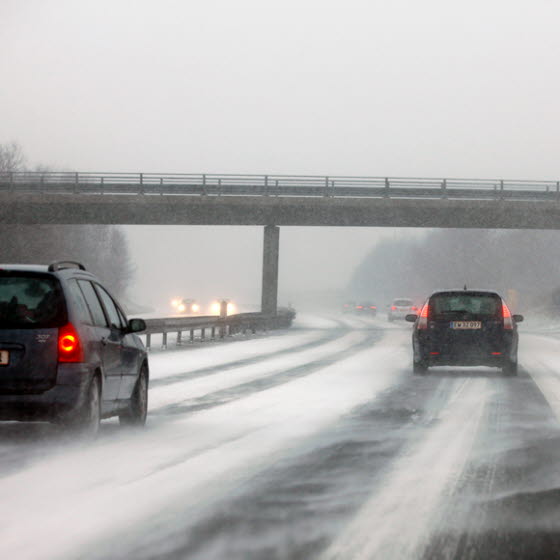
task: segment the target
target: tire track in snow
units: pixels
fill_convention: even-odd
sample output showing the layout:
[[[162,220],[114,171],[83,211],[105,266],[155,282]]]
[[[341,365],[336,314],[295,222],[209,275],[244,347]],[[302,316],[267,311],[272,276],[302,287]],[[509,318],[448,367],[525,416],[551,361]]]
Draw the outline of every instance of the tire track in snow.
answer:
[[[356,336],[359,340],[340,350],[336,349],[333,351],[326,348],[323,356],[318,359],[306,360],[295,366],[266,373],[257,372],[251,375],[252,379],[246,382],[237,384],[218,390],[206,392],[198,397],[183,399],[178,402],[158,406],[154,409],[150,409],[150,416],[185,414],[220,406],[256,393],[270,389],[308,375],[345,359],[353,354],[369,347],[380,340],[383,334],[382,330],[366,336],[361,333],[353,333],[345,336]],[[189,384],[185,383],[183,393],[188,393]],[[338,341],[343,344],[344,337]],[[175,400],[175,396],[170,397]]]
[[[427,544],[432,522],[437,518],[438,509],[458,482],[475,439],[488,395],[488,379],[458,379],[455,393],[438,417],[439,424],[433,427],[410,454],[401,458],[395,465],[383,488],[375,493],[341,535],[321,557],[325,560],[336,560],[397,559],[418,558]]]

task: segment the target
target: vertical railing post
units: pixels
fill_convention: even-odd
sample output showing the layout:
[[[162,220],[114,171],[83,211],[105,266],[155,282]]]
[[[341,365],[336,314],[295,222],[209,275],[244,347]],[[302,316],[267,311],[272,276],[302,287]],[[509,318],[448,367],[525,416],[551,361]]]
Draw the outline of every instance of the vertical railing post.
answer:
[[[560,200],[560,181],[557,181],[556,184],[556,196],[557,200]]]
[[[329,185],[329,180],[328,176],[326,177],[325,178],[325,186],[324,197],[328,197],[329,195],[328,191]]]
[[[151,344],[151,334],[149,333],[147,334],[146,335],[146,346],[147,350],[150,350]]]
[[[500,199],[502,199],[503,201],[504,195],[504,181],[502,180],[500,180]]]
[[[446,179],[443,179],[441,187],[442,193],[442,198],[447,198],[447,186]]]
[[[139,174],[140,190],[140,194],[144,194],[144,188],[143,173],[141,173]]]
[[[267,196],[269,195],[268,188],[268,175],[265,175],[264,178],[264,192],[265,196]]]
[[[79,174],[77,171],[74,175],[74,193],[76,193],[76,195],[79,191]]]
[[[160,177],[159,181],[160,185],[160,195],[161,197],[164,193],[163,181],[163,177]]]
[[[202,177],[202,195],[206,195],[206,174],[203,174]]]
[[[389,178],[386,177],[385,180],[384,194],[384,198],[390,198],[390,187]]]
[[[100,190],[101,194],[104,194],[104,177],[101,177],[100,184]]]
[[[167,333],[168,332],[164,331],[162,337],[162,349],[164,349],[164,351],[167,347]]]

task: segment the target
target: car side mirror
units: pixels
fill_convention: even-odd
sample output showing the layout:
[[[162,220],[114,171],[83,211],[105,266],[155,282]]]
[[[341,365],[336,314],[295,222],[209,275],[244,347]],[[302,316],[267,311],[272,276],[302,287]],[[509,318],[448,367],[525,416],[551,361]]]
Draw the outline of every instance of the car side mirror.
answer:
[[[416,322],[418,316],[415,314],[408,314],[407,316],[406,314],[405,320],[412,323]]]
[[[134,333],[143,331],[147,328],[146,324],[144,320],[139,318],[129,319],[127,331],[130,333]]]
[[[524,320],[524,316],[519,314],[514,314],[513,317],[514,321],[517,323],[523,322]]]

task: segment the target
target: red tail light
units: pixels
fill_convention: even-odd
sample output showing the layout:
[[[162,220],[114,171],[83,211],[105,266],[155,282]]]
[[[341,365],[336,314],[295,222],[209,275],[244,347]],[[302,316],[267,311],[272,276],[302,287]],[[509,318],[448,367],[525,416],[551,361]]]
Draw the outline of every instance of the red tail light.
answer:
[[[503,302],[502,305],[503,323],[505,331],[506,330],[513,330],[513,322],[511,313],[505,302]]]
[[[392,310],[394,311],[398,308],[396,306],[392,306],[391,309]]]
[[[376,309],[376,306],[370,306],[370,309]]]
[[[76,363],[83,362],[83,352],[81,342],[75,329],[71,323],[69,323],[59,329],[58,346],[58,361],[66,363]]]
[[[417,328],[421,330],[426,330],[428,327],[429,308],[429,304],[427,303],[423,306],[418,322],[418,326]]]
[[[356,306],[357,309],[363,309],[363,306]]]

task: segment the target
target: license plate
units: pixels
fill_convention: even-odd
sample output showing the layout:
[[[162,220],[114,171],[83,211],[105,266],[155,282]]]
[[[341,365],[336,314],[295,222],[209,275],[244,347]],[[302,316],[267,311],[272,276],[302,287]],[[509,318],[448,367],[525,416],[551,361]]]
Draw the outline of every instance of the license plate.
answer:
[[[9,364],[9,351],[5,350],[0,350],[0,366],[7,365]]]
[[[452,329],[461,330],[466,330],[481,329],[482,325],[480,321],[453,321],[450,325]]]

